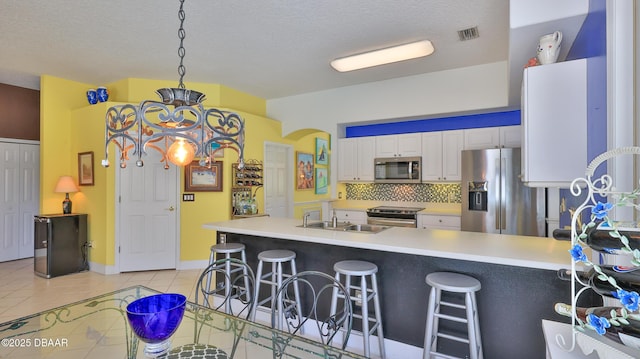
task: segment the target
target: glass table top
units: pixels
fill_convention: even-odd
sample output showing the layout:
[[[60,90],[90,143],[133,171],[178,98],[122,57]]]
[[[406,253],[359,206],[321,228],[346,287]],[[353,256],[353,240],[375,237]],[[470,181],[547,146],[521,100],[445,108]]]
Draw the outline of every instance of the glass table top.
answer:
[[[144,358],[144,343],[139,341],[130,329],[126,316],[126,305],[138,298],[158,294],[155,290],[142,286],[134,286],[31,315],[0,324],[0,358]],[[188,302],[184,317],[176,332],[171,338],[171,350],[165,358],[296,358],[366,358],[361,355],[326,346],[314,340],[276,330],[259,323],[254,323]]]

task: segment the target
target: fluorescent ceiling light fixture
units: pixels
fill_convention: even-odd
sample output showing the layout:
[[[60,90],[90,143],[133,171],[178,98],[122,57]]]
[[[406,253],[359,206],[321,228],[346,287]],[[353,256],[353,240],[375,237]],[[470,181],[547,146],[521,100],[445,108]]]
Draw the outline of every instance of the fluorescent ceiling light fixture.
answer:
[[[336,70],[340,72],[346,72],[386,64],[412,59],[427,56],[434,52],[434,48],[432,44],[429,40],[425,40],[406,44],[372,51],[333,60],[330,65]]]

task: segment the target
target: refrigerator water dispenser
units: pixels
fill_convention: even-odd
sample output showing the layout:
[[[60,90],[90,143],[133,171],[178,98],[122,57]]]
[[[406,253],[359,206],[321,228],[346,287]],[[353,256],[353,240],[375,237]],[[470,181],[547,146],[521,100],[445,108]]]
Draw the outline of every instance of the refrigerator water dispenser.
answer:
[[[469,204],[468,209],[471,211],[487,211],[488,207],[488,181],[475,182],[477,181],[469,181],[468,184],[469,200]]]

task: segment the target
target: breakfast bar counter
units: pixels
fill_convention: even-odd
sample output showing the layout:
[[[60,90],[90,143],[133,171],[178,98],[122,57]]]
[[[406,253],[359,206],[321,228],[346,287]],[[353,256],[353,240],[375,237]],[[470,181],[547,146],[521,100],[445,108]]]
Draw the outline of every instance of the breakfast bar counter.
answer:
[[[522,267],[555,270],[570,266],[570,241],[559,241],[552,238],[508,235],[501,235],[470,232],[392,227],[375,234],[338,231],[298,227],[303,223],[297,219],[263,217],[203,224],[203,228],[226,232],[264,237],[278,238],[296,241],[373,250],[433,257],[446,258]]]
[[[296,219],[262,217],[203,224],[204,228],[217,231],[217,239],[245,244],[248,262],[255,269],[259,252],[271,249],[287,249],[295,251],[298,271],[315,270],[333,275],[333,264],[341,260],[352,259],[369,261],[377,264],[385,338],[416,352],[423,347],[427,304],[430,287],[425,283],[425,276],[431,272],[448,271],[467,274],[481,281],[482,288],[477,294],[484,358],[541,358],[545,356],[545,344],[541,323],[542,319],[564,322],[569,320],[555,313],[553,307],[556,302],[570,303],[570,283],[557,278],[556,270],[570,266],[570,242],[537,237],[502,235],[455,231],[392,227],[377,233],[364,233],[300,227],[303,221]],[[440,338],[438,342],[439,349],[447,354],[463,357],[469,353],[467,347],[463,344]],[[442,321],[443,331],[465,333],[465,324]],[[583,306],[599,305],[595,296],[583,295],[579,304]]]

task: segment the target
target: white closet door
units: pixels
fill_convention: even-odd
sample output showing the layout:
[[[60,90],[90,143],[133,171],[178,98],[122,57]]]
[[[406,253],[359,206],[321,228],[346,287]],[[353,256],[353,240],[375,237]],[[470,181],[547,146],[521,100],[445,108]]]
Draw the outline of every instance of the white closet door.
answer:
[[[11,143],[0,143],[0,172],[2,175],[2,192],[0,196],[0,262],[18,259],[20,254],[20,235],[22,223],[20,219],[20,196],[19,167],[19,145]]]
[[[20,192],[20,205],[21,231],[19,247],[19,258],[25,258],[34,256],[34,216],[38,215],[39,211],[39,180],[40,176],[39,167],[39,156],[40,146],[36,144],[20,144],[20,169],[19,182],[21,187]]]

